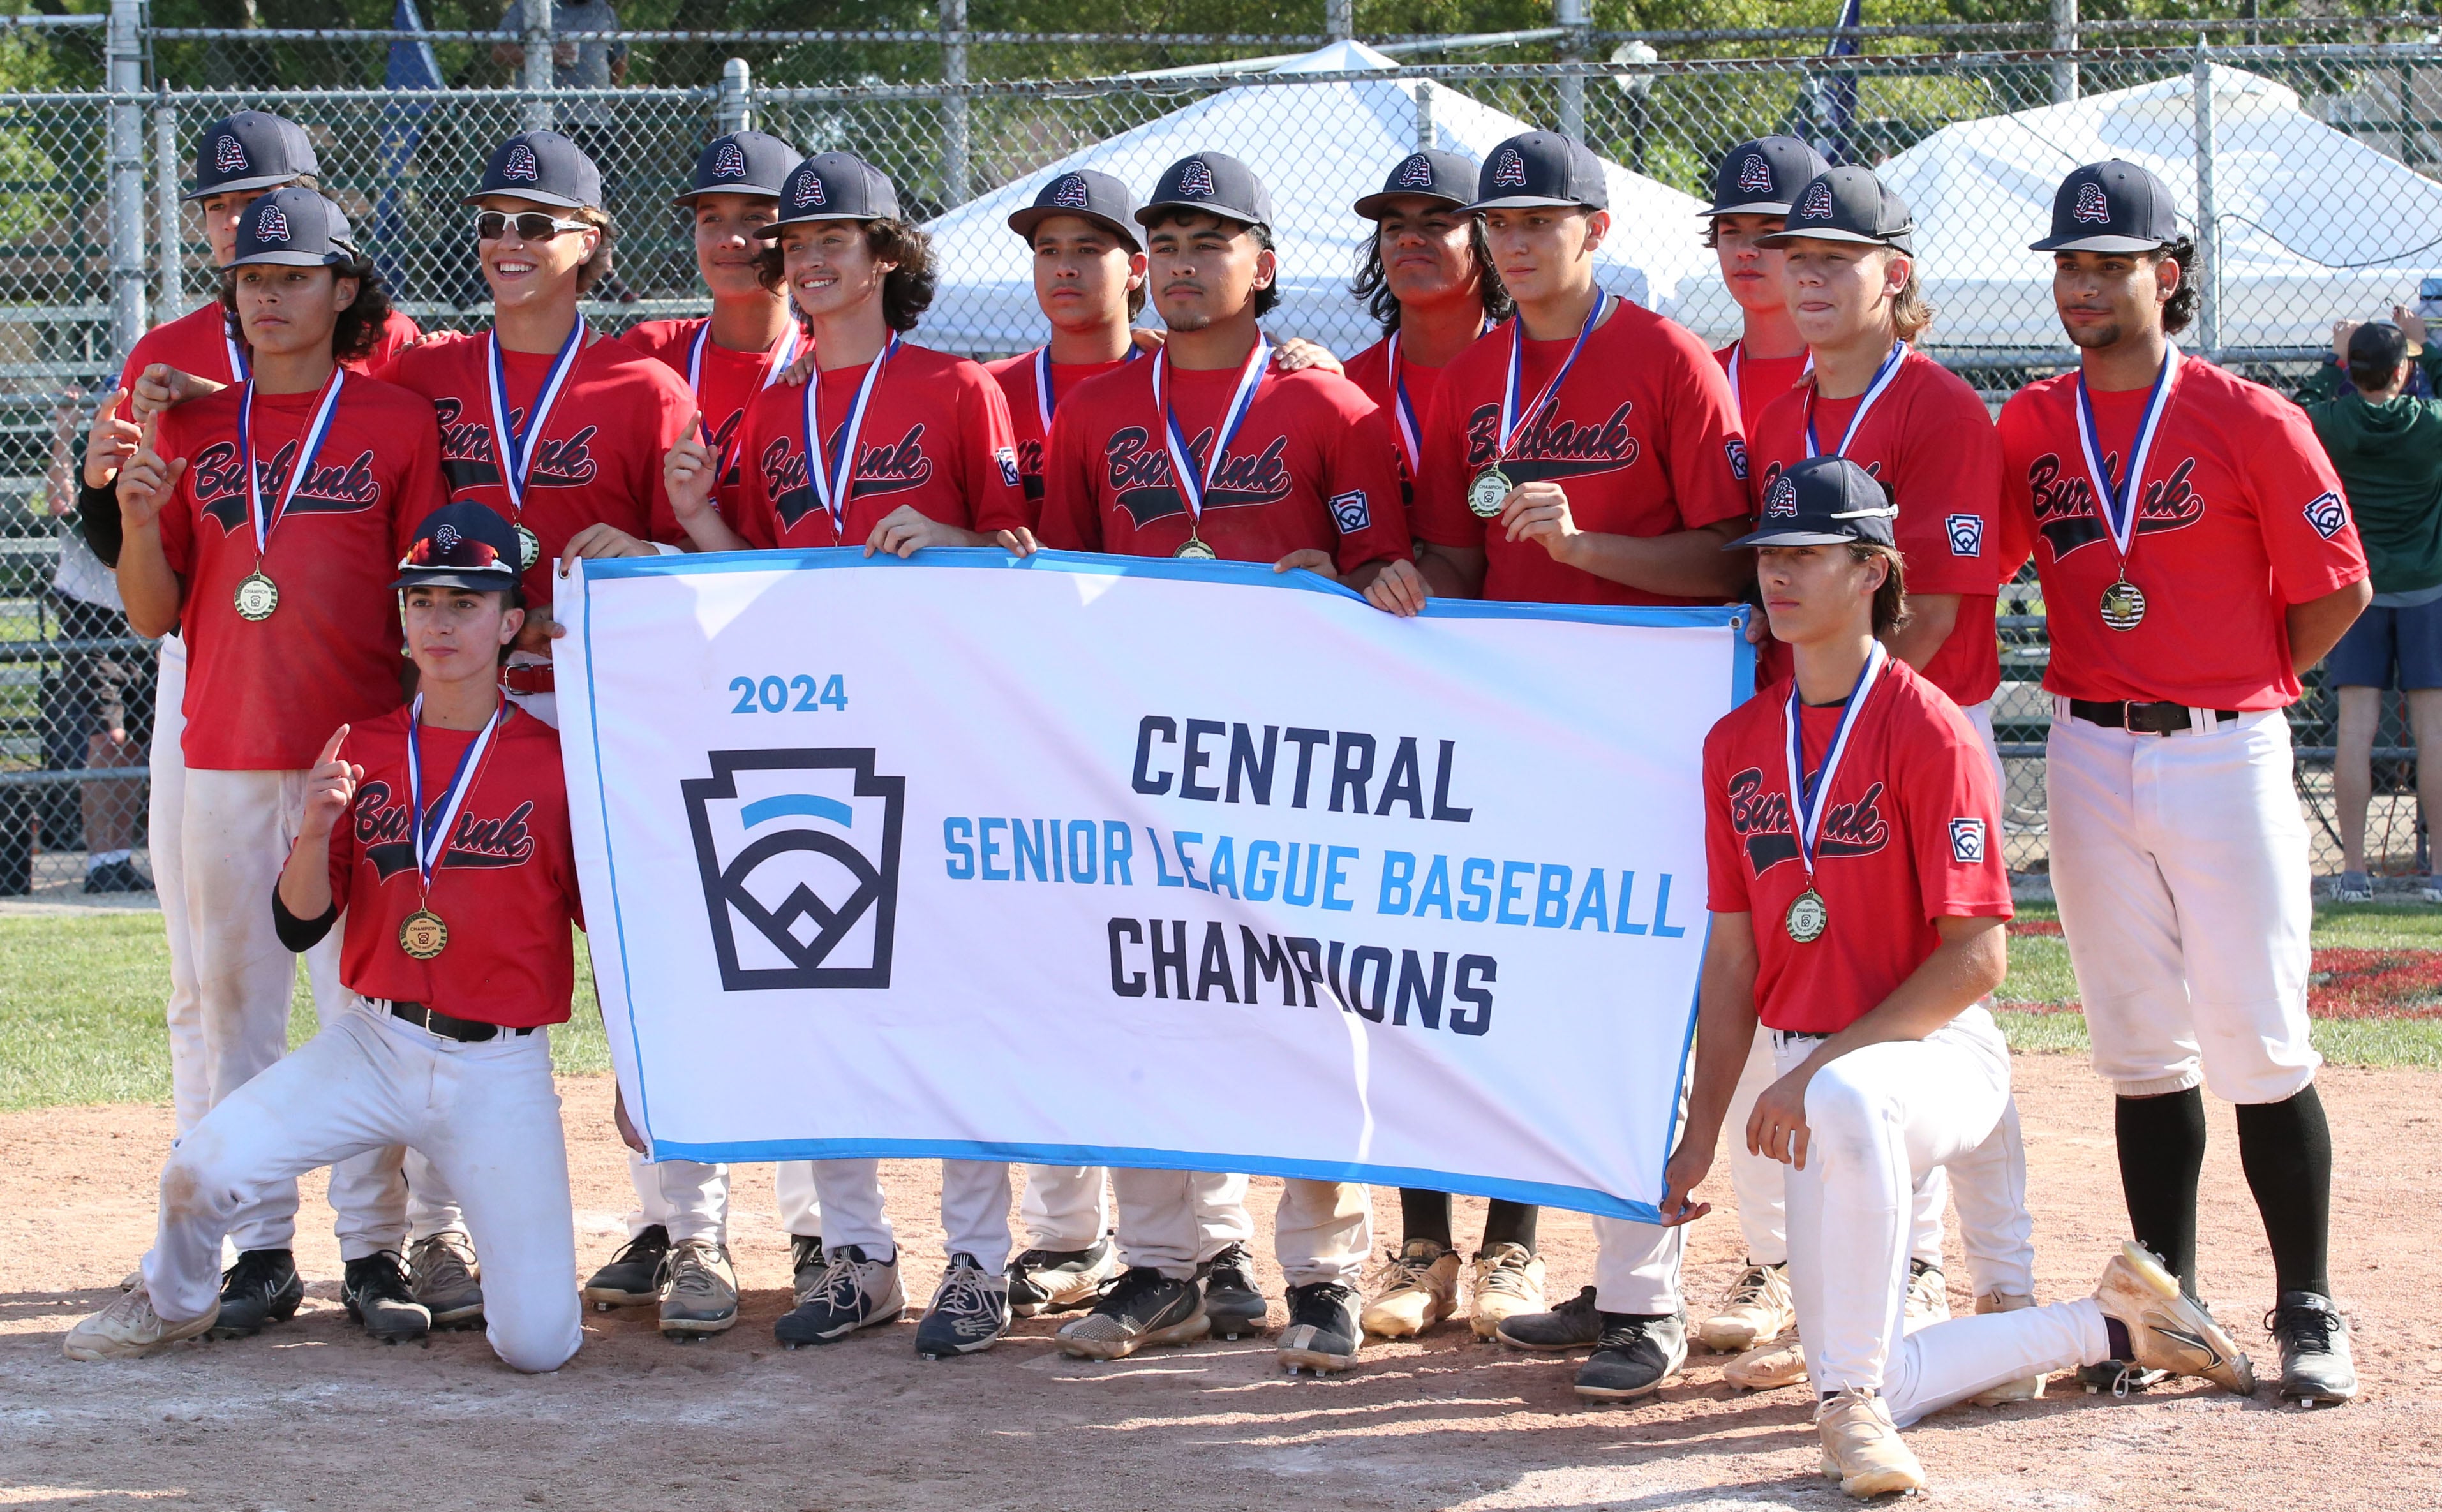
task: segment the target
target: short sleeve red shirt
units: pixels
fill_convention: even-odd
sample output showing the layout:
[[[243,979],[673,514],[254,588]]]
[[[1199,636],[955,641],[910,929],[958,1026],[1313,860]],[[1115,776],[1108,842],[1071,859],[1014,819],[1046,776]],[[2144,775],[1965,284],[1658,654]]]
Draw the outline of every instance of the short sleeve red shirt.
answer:
[[[2044,687],[2074,699],[2151,701],[2243,711],[2283,707],[2301,696],[2287,633],[2286,610],[2364,578],[2368,570],[2342,486],[2302,410],[2278,394],[2191,356],[2180,360],[2141,484],[2127,575],[2147,601],[2142,622],[2123,632],[2105,625],[2098,605],[2122,568],[2086,466],[2077,427],[2075,373],[2032,384],[2009,400],[1999,418],[2009,552],[2032,551],[2041,582],[2051,648]],[[2118,477],[2138,428],[2147,390],[2094,394],[2106,466]]]
[[[778,385],[760,392],[746,419],[740,534],[756,548],[861,545],[880,521],[903,505],[939,523],[987,534],[1028,524],[1008,406],[992,375],[971,360],[902,342],[875,384],[856,444],[855,478],[840,532],[811,483],[805,447],[805,387]],[[820,415],[827,455],[833,456],[868,368],[862,365],[820,373]]]
[[[1726,376],[1701,341],[1674,322],[1623,300],[1594,333],[1559,392],[1525,428],[1502,470],[1515,484],[1545,479],[1564,485],[1576,523],[1584,531],[1640,537],[1663,535],[1746,518],[1745,450]],[[1426,429],[1413,520],[1417,536],[1437,544],[1486,552],[1486,599],[1621,605],[1676,605],[1719,602],[1712,598],[1649,593],[1558,562],[1535,541],[1511,541],[1467,508],[1470,481],[1493,463],[1512,332],[1506,322],[1462,353],[1446,370]],[[1575,337],[1525,343],[1519,403],[1527,403],[1561,365]]]
[[[1996,614],[2000,574],[2000,451],[1998,438],[1981,400],[1963,380],[1911,348],[1890,384],[1869,410],[1844,454],[1881,480],[1900,513],[1893,524],[1911,593],[1959,595],[1955,628],[1922,671],[1962,707],[1990,700],[1999,683]],[[1839,447],[1861,401],[1816,398],[1811,380],[1783,392],[1749,422],[1748,442],[1753,497],[1759,511],[1763,491],[1787,467],[1807,458],[1806,426],[1811,399],[1817,443],[1826,454]]]
[[[151,328],[133,347],[123,369],[119,384],[132,392],[136,379],[149,364],[160,362],[181,372],[226,386],[240,381],[230,365],[226,309],[215,300],[181,317]],[[372,353],[345,364],[355,373],[372,373],[387,364],[399,352],[421,338],[421,331],[411,319],[392,309]]]
[[[363,996],[421,1003],[450,1016],[515,1028],[558,1024],[570,1019],[574,977],[572,926],[583,925],[557,732],[521,710],[504,718],[475,772],[427,894],[415,863],[407,752],[409,711],[402,707],[352,729],[342,755],[366,769],[351,812],[333,829],[329,882],[336,906],[346,914],[341,956],[343,982]],[[426,728],[417,741],[428,813],[437,821],[440,793],[478,732]],[[449,937],[442,954],[427,961],[409,956],[398,940],[406,918],[427,906],[443,918]]]
[[[1384,416],[1359,389],[1339,374],[1309,369],[1289,373],[1268,371],[1212,476],[1196,535],[1223,559],[1273,562],[1299,549],[1329,552],[1342,574],[1373,561],[1412,556],[1394,446]],[[1039,537],[1045,547],[1151,556],[1172,556],[1191,537],[1190,510],[1175,478],[1152,389],[1153,362],[1145,360],[1091,381],[1064,402],[1055,419]],[[1193,466],[1205,467],[1241,373],[1234,369],[1170,371],[1165,380]]]
[[[596,523],[608,523],[640,539],[676,543],[684,537],[666,499],[661,462],[694,412],[694,398],[668,367],[614,339],[596,337],[584,347],[541,428],[527,477],[522,522],[538,538],[540,554],[522,580],[530,604],[548,605],[556,596],[553,563],[572,536]],[[491,342],[480,337],[417,346],[403,353],[381,375],[429,399],[438,418],[442,460],[451,500],[477,500],[508,519],[519,519],[503,482],[485,373]],[[547,381],[554,355],[504,352],[505,399],[519,426]]]
[[[1760,358],[1740,353],[1740,343],[1736,341],[1713,352],[1713,357],[1733,379],[1733,392],[1739,413],[1749,431],[1770,402],[1795,386],[1807,371],[1808,354],[1803,352],[1787,357]]]
[[[373,379],[350,375],[312,470],[271,530],[260,567],[278,588],[277,609],[263,622],[246,622],[234,608],[236,587],[258,568],[257,547],[237,441],[243,389],[232,388],[172,408],[160,420],[155,445],[164,458],[185,457],[190,465],[159,519],[164,553],[182,582],[181,628],[191,650],[181,749],[190,767],[219,770],[309,769],[333,730],[398,706],[401,639],[392,581],[422,519],[446,501],[431,406],[418,394]],[[272,511],[295,465],[319,393],[257,395],[253,440],[256,472],[266,515]]]
[[[1110,362],[1088,364],[1048,364],[1052,392],[1047,403],[1037,384],[1036,353],[1031,352],[985,365],[986,369],[1002,390],[1012,426],[1020,478],[1030,518],[1039,518],[1044,493],[1043,474],[1049,432],[1046,415],[1055,415],[1060,400],[1086,382],[1136,360],[1133,355]]]
[[[740,353],[706,340],[692,401],[711,437],[719,466],[714,501],[720,519],[733,530],[738,529],[739,500],[742,494],[742,428],[747,407],[774,373],[773,360],[778,348]],[[684,383],[697,338],[709,319],[698,319],[641,322],[620,334],[619,341],[665,364]]]
[[[1873,1009],[1940,946],[1935,920],[1944,917],[2013,917],[1994,779],[1979,739],[1958,708],[1926,680],[1894,658],[1872,691],[1823,801],[1813,885],[1830,914],[1829,929],[1813,942],[1800,944],[1786,932],[1785,912],[1808,885],[1790,797],[1785,749],[1786,693],[1752,698],[1720,720],[1707,737],[1704,761],[1710,911],[1751,914],[1758,956],[1757,1005],[1765,1027],[1798,1032],[1834,1033]],[[1842,708],[1801,709],[1802,763],[1811,778],[1834,738]]]

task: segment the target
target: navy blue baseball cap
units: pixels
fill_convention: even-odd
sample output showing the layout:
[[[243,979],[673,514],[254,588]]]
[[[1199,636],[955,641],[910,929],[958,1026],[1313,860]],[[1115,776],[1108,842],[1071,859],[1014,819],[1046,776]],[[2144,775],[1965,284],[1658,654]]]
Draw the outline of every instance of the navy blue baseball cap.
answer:
[[[1182,209],[1207,212],[1228,220],[1270,228],[1273,210],[1267,188],[1248,166],[1229,155],[1206,151],[1182,159],[1165,170],[1146,205],[1134,215],[1140,226],[1152,227],[1166,209]]]
[[[319,266],[353,263],[356,254],[348,221],[338,207],[315,190],[291,185],[264,195],[247,208],[240,221],[230,267],[259,264]]]
[[[1131,249],[1141,249],[1134,220],[1138,208],[1132,191],[1118,177],[1093,170],[1074,170],[1055,176],[1043,186],[1030,205],[1011,213],[1006,222],[1013,231],[1030,240],[1034,230],[1043,221],[1058,215],[1075,215],[1103,226],[1121,238]]]
[[[1475,198],[1477,173],[1475,164],[1455,153],[1428,149],[1412,153],[1390,173],[1380,191],[1361,197],[1353,204],[1357,215],[1378,221],[1391,200],[1402,197],[1420,197],[1445,201],[1454,206],[1466,206]]]
[[[1851,165],[1830,169],[1800,187],[1779,231],[1757,240],[1759,246],[1784,246],[1794,240],[1806,239],[1886,246],[1912,256],[1914,225],[1911,209],[1868,170]]]
[[[1467,208],[1473,210],[1541,207],[1580,207],[1592,209],[1608,209],[1607,184],[1600,161],[1581,144],[1561,134],[1537,131],[1516,136],[1499,144],[1486,157],[1479,174],[1475,200]]]
[[[408,556],[397,564],[401,576],[391,586],[397,591],[418,586],[458,587],[483,592],[501,592],[516,587],[519,581],[520,544],[511,523],[481,501],[459,500],[429,513],[418,525]]]
[[[1800,460],[1784,470],[1765,488],[1760,518],[1754,531],[1728,543],[1723,550],[1774,546],[1828,545],[1854,542],[1894,547],[1893,521],[1897,512],[1880,483],[1861,465],[1845,458],[1827,456]]]
[[[2116,252],[2151,251],[2177,240],[2179,234],[2174,200],[2168,187],[2149,170],[2124,160],[2111,160],[2078,168],[2063,181],[2054,197],[2050,235],[2031,245],[2031,250]]]
[[[1740,143],[1725,153],[1715,174],[1711,205],[1700,214],[1706,217],[1733,214],[1787,214],[1801,187],[1829,171],[1832,165],[1810,143],[1791,136],[1774,136]]]
[[[539,204],[573,209],[601,209],[603,197],[601,173],[593,161],[568,137],[555,131],[539,130],[514,135],[495,149],[487,159],[479,187],[463,201],[470,206],[490,195],[515,196]]]
[[[783,139],[756,131],[740,131],[715,137],[699,155],[688,189],[672,197],[672,205],[690,206],[698,194],[726,192],[778,198],[789,173],[800,159],[800,155]]]
[[[288,184],[302,176],[319,174],[319,163],[310,139],[303,128],[281,117],[259,111],[243,111],[210,124],[198,137],[194,185],[181,198],[191,201],[225,193]]]
[[[791,172],[780,192],[780,218],[758,231],[760,237],[776,239],[787,225],[841,220],[902,219],[894,183],[879,169],[847,152],[828,152],[805,159]]]

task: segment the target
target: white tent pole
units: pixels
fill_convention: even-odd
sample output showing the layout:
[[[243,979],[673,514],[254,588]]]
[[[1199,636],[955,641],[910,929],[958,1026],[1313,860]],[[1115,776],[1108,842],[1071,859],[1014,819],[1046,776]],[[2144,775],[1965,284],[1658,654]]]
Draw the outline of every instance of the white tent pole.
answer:
[[[2210,356],[2219,351],[2218,313],[2220,262],[2214,173],[2214,83],[2209,51],[2200,42],[2194,68],[2194,125],[2197,202],[2196,222],[2198,268],[2189,275],[2198,279],[2198,341],[2203,352]]]

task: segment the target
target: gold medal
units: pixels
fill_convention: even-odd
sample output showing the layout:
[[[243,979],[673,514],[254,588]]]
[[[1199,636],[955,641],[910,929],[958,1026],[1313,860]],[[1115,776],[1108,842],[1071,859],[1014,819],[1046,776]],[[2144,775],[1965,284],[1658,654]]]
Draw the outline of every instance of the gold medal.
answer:
[[[399,932],[399,943],[404,952],[417,960],[430,960],[443,953],[448,942],[448,931],[445,921],[428,907],[420,907],[403,920]]]
[[[1175,557],[1188,559],[1207,560],[1217,559],[1217,552],[1198,537],[1191,536],[1189,539],[1178,547],[1174,554]]]
[[[532,569],[539,558],[540,552],[538,538],[530,529],[519,522],[515,527],[519,542],[520,572]]]
[[[2101,618],[2108,628],[2121,631],[2132,630],[2141,623],[2147,610],[2146,599],[2141,590],[2123,576],[2104,591],[2100,604]]]
[[[1498,466],[1486,468],[1473,479],[1468,489],[1467,501],[1471,512],[1480,518],[1488,519],[1499,516],[1506,497],[1514,485],[1511,481]]]
[[[1785,915],[1784,923],[1787,934],[1797,944],[1813,943],[1827,932],[1829,921],[1828,908],[1820,895],[1810,885],[1792,902]]]
[[[266,620],[277,609],[280,595],[277,584],[258,567],[237,585],[233,596],[236,611],[246,620],[258,623]]]

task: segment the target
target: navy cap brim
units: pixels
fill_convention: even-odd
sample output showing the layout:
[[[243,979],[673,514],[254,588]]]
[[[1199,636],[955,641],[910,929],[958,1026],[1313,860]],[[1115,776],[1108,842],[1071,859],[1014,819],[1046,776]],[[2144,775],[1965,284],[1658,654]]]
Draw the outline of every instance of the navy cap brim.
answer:
[[[189,191],[181,195],[182,202],[197,201],[228,193],[260,190],[266,191],[295,183],[305,175],[295,173],[263,175],[227,181]]]
[[[1363,219],[1379,220],[1392,201],[1404,198],[1418,198],[1441,202],[1456,208],[1467,208],[1468,202],[1464,195],[1452,195],[1432,190],[1410,188],[1366,195],[1354,203],[1354,212]]]
[[[2097,233],[2064,237],[2047,237],[2030,245],[2030,250],[2048,251],[2133,252],[2156,250],[2171,244],[2167,241],[2113,234]]]
[[[1114,218],[1082,208],[1055,206],[1029,206],[1012,212],[1006,221],[1013,232],[1029,240],[1043,221],[1058,216],[1072,216],[1107,228],[1122,238],[1130,247],[1141,250],[1137,228],[1124,225]]]
[[[1744,203],[1712,207],[1699,212],[1699,218],[1708,218],[1736,214],[1762,214],[1786,216],[1792,207],[1787,201],[1753,201]]]
[[[803,213],[784,217],[756,230],[755,235],[763,239],[777,240],[785,228],[792,226],[847,221],[866,222],[888,218],[882,215],[826,210]]]
[[[471,207],[479,206],[483,199],[497,197],[518,198],[540,205],[577,209],[592,208],[583,201],[534,188],[486,188],[465,197],[461,204]]]
[[[1755,245],[1766,247],[1779,247],[1799,240],[1810,240],[1888,246],[1904,251],[1911,251],[1912,229],[1880,236],[1832,228],[1811,228],[1801,230],[1785,229],[1757,239]]]
[[[1497,209],[1560,208],[1596,209],[1604,208],[1591,205],[1581,200],[1551,196],[1526,195],[1521,194],[1472,202],[1466,207],[1471,213]]]
[[[688,190],[673,196],[669,203],[675,207],[691,207],[700,196],[710,194],[735,194],[777,200],[781,191],[778,187],[739,182],[735,184],[721,184]]]
[[[1808,530],[1793,526],[1761,529],[1727,542],[1722,549],[1727,551],[1766,546],[1830,545],[1857,543],[1875,544],[1856,536]]]
[[[483,570],[445,567],[407,570],[391,586],[394,592],[419,586],[461,588],[476,592],[505,592],[519,586],[519,575],[514,569]]]
[[[234,259],[224,266],[231,268],[251,265],[319,266],[337,265],[334,254],[319,254],[292,250],[288,251],[264,251]]]
[[[1181,210],[1205,213],[1242,225],[1255,226],[1267,224],[1248,212],[1207,201],[1195,200],[1156,201],[1136,211],[1136,219],[1140,226],[1150,228],[1166,211]]]

